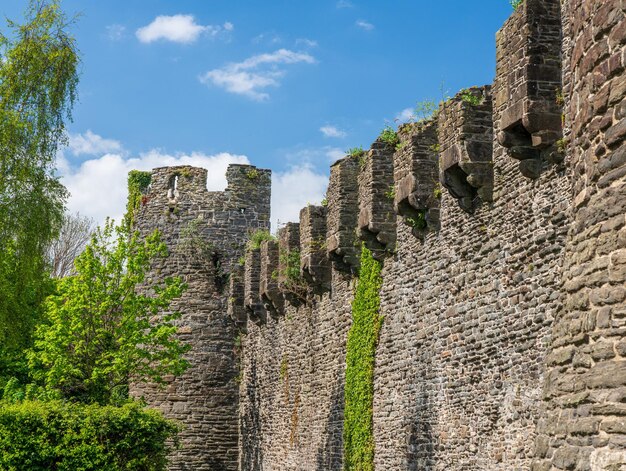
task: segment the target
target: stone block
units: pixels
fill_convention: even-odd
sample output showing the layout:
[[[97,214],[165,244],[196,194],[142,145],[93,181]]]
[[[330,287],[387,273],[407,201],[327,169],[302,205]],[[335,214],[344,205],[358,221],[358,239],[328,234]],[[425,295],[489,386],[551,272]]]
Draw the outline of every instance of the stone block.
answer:
[[[301,273],[304,278],[312,287],[315,291],[326,291],[330,289],[331,272],[330,265],[326,250],[326,240],[327,226],[326,222],[327,212],[327,207],[323,206],[316,206],[308,205],[300,211],[300,253]]]
[[[260,286],[261,264],[260,249],[246,250],[245,260],[244,281],[244,305],[251,319],[256,323],[266,322],[264,307],[260,297]]]
[[[541,171],[541,164],[526,161],[543,159],[554,161],[554,144],[562,137],[562,105],[557,98],[561,93],[561,3],[553,0],[524,0],[496,36],[496,76],[493,88],[494,98],[494,119],[497,139],[500,144],[508,149],[511,157],[520,160],[520,172],[530,178],[537,178]]]
[[[279,268],[279,249],[277,241],[269,240],[261,242],[260,251],[260,271],[259,292],[261,301],[268,312],[277,314],[282,312],[284,299],[279,289],[279,282],[278,278]]]
[[[394,156],[394,187],[395,191],[394,208],[397,214],[403,216],[404,223],[412,227],[414,235],[422,235],[427,228],[439,229],[439,212],[441,191],[439,184],[437,128],[437,122],[433,120],[423,122],[406,124],[399,128],[400,145]]]
[[[395,193],[393,169],[393,156],[395,148],[382,141],[378,140],[372,144],[371,148],[365,155],[359,173],[359,203],[358,236],[372,252],[376,258],[381,258],[395,248],[396,231],[395,222],[396,216],[393,205]]]
[[[327,220],[327,238],[326,247],[329,258],[338,270],[351,271],[359,267],[359,240],[356,233],[358,217],[358,176],[360,165],[360,160],[363,156],[347,156],[331,165],[329,184],[327,194],[328,209]]]
[[[442,105],[438,117],[439,124],[438,133],[440,152],[439,166],[441,183],[459,203],[461,208],[469,212],[473,211],[478,198],[486,202],[492,202],[493,184],[493,134],[491,90],[489,86],[479,88],[475,87],[464,90]]]

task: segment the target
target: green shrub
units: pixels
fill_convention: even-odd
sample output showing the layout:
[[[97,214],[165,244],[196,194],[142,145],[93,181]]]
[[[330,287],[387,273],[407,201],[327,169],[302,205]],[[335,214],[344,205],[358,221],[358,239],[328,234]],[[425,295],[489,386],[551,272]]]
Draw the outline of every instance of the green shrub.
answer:
[[[121,407],[73,404],[56,401],[50,402],[26,401],[14,404],[4,403],[0,404],[0,470],[24,470],[35,471],[54,470],[65,471],[116,470],[158,471],[166,469],[171,440],[175,443],[179,427],[166,419],[158,411],[145,409],[137,403],[128,403]]]
[[[391,147],[396,147],[400,142],[397,132],[390,126],[385,126],[379,135],[379,139],[386,144]]]
[[[344,428],[343,434],[344,446],[344,470],[349,471],[373,471],[374,449],[373,426],[373,385],[375,353],[383,317],[379,314],[380,304],[380,289],[382,285],[381,264],[373,258],[371,252],[363,246],[361,256],[361,265],[355,296],[352,305],[352,314],[353,320],[347,340],[345,397]]]
[[[364,149],[360,146],[358,147],[351,148],[346,151],[347,155],[351,157],[360,157],[364,155],[365,153]]]
[[[266,240],[272,241],[277,239],[267,230],[257,230],[251,234],[246,247],[250,250],[255,250],[259,249],[262,242]]]
[[[465,89],[461,91],[461,98],[463,102],[468,104],[471,106],[477,106],[481,105],[484,101],[484,97],[481,95],[482,96],[477,96],[473,94],[471,90],[467,89]]]

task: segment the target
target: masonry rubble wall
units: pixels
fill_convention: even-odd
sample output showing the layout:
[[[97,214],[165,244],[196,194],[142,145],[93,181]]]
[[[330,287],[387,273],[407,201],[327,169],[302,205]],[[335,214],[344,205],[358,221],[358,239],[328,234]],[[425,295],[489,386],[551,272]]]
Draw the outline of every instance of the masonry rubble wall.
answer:
[[[496,35],[496,75],[493,84],[468,88],[440,106],[437,118],[401,126],[395,148],[378,139],[363,155],[349,155],[332,165],[325,205],[302,208],[299,221],[279,230],[277,239],[245,253],[244,266],[232,266],[228,289],[228,316],[210,275],[216,272],[174,255],[164,273],[184,273],[193,283],[182,333],[211,352],[194,360],[196,365],[179,384],[190,399],[178,401],[177,379],[166,393],[150,392],[153,401],[173,416],[190,419],[193,431],[218,418],[226,421],[221,437],[230,437],[226,448],[217,447],[214,436],[203,443],[228,456],[228,467],[237,456],[233,414],[239,414],[238,466],[240,470],[342,470],[346,343],[362,243],[382,262],[381,313],[384,319],[376,351],[373,385],[374,467],[383,470],[616,470],[626,467],[626,315],[626,77],[626,7],[623,0],[524,0]],[[265,198],[256,218],[242,222],[226,236],[206,233],[213,240],[237,240],[243,248],[245,227],[267,227]],[[194,387],[203,372],[224,403],[207,412]],[[143,208],[142,228],[168,227],[160,214],[170,201]],[[225,353],[238,329],[243,337],[237,398],[235,357]],[[204,330],[192,327],[197,318],[216,320]],[[156,170],[153,181],[166,181],[171,170]],[[197,434],[187,438],[193,450],[201,450]],[[215,194],[210,207],[224,204],[226,196]],[[182,449],[180,459],[196,459]],[[179,232],[168,229],[174,242]],[[228,218],[240,214],[229,208]]]
[[[193,346],[187,356],[192,366],[179,378],[165,378],[168,382],[164,389],[150,384],[132,384],[131,395],[145,399],[149,405],[159,408],[167,417],[180,421],[184,427],[181,437],[181,448],[173,453],[170,469],[199,471],[236,470],[238,466],[238,362],[236,351],[237,323],[227,315],[229,275],[238,271],[237,260],[244,252],[244,247],[251,231],[269,228],[270,172],[246,165],[230,165],[227,170],[228,188],[222,192],[209,192],[206,187],[207,173],[205,169],[186,166],[157,168],[151,172],[151,183],[134,218],[134,227],[144,236],[158,229],[168,249],[168,257],[152,269],[147,279],[164,279],[171,276],[181,276],[188,287],[181,298],[173,302],[171,309],[182,313],[178,322],[180,338]],[[195,246],[199,241],[203,241],[201,246]]]
[[[376,353],[373,414],[376,469],[439,470],[513,470],[618,469],[626,463],[624,332],[624,226],[626,217],[624,139],[624,53],[625,9],[622,1],[526,0],[497,34],[497,72],[493,85],[466,89],[442,106],[437,121],[401,126],[400,143],[391,153],[377,140],[359,161],[350,156],[332,166],[326,207],[303,209],[300,229],[328,226],[326,252],[331,282],[324,291],[310,291],[306,303],[296,306],[287,302],[281,315],[248,331],[244,349],[242,415],[250,424],[253,410],[258,426],[242,430],[242,454],[255,454],[241,469],[342,470],[341,447],[345,352],[357,263],[349,258],[362,241],[384,261],[380,308],[384,321]],[[315,267],[321,266],[319,246],[301,242],[303,276],[311,270],[310,253],[317,255]]]

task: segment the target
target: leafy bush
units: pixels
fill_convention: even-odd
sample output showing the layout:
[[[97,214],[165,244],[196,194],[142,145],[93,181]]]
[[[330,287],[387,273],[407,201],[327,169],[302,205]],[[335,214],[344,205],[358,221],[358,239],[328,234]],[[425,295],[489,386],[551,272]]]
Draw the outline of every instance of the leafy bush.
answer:
[[[396,131],[390,126],[386,126],[381,132],[378,138],[387,145],[395,148],[400,142],[399,138]]]
[[[352,305],[353,322],[348,335],[346,361],[345,407],[343,439],[344,443],[344,470],[349,471],[373,471],[374,450],[373,427],[373,385],[375,353],[383,317],[379,314],[380,304],[380,290],[382,285],[381,264],[373,258],[371,252],[363,246],[361,256],[361,266],[355,296]]]
[[[46,322],[39,325],[36,331],[34,348],[27,354],[35,379],[45,383],[47,389],[57,391],[64,397],[85,402],[109,403],[125,397],[129,379],[163,384],[163,375],[180,375],[188,366],[188,362],[181,356],[191,348],[175,337],[178,328],[172,322],[181,316],[178,312],[168,313],[172,300],[181,296],[186,287],[180,278],[166,278],[163,283],[153,283],[145,278],[152,264],[166,256],[167,250],[157,231],[142,240],[137,233],[130,233],[126,225],[116,227],[108,220],[103,229],[98,229],[84,251],[75,261],[76,275],[58,281],[56,292],[46,300]],[[157,319],[157,313],[166,313]],[[139,287],[147,288],[143,293]]]
[[[24,470],[35,471],[54,470],[65,471],[116,470],[158,471],[165,470],[171,443],[177,444],[176,437],[180,430],[177,425],[163,418],[160,412],[142,408],[138,403],[128,403],[121,407],[71,404],[58,401],[48,402],[26,401],[13,404],[3,403],[0,407],[0,470]]]

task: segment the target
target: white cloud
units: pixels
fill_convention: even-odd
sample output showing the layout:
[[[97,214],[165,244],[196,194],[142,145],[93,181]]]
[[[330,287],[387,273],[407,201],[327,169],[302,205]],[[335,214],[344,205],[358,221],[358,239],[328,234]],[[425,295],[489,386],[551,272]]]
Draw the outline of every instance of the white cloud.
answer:
[[[333,163],[340,159],[345,157],[347,153],[343,150],[338,148],[331,148],[326,151],[326,155],[330,163]]]
[[[125,26],[118,24],[114,24],[106,26],[106,36],[109,40],[113,41],[117,41],[121,40],[125,36],[126,28]]]
[[[273,231],[286,222],[299,222],[299,211],[308,204],[319,204],[325,196],[328,183],[328,177],[315,171],[311,165],[305,164],[303,165],[295,166],[284,172],[274,172],[272,178],[272,194],[271,201],[272,209],[271,222]]]
[[[334,126],[328,125],[321,127],[320,130],[325,137],[339,138],[343,138],[347,135],[345,131],[339,129]]]
[[[405,108],[395,117],[395,121],[400,122],[406,122],[410,121],[415,118],[415,109],[413,108]]]
[[[354,6],[350,1],[346,0],[339,0],[336,5],[336,7],[340,9],[343,8],[351,8]]]
[[[150,43],[159,40],[165,40],[174,42],[187,44],[195,42],[202,34],[204,34],[214,37],[224,31],[229,32],[234,29],[233,23],[227,22],[223,26],[209,25],[204,26],[196,23],[194,16],[190,15],[177,14],[172,16],[157,16],[149,25],[139,28],[136,32],[137,38],[143,43]]]
[[[364,20],[357,20],[355,24],[356,24],[356,26],[366,31],[370,31],[374,29],[375,28],[374,25]]]
[[[231,93],[243,95],[257,101],[263,101],[269,99],[269,94],[263,90],[270,86],[279,87],[280,79],[285,75],[285,71],[277,67],[278,64],[315,63],[315,58],[307,53],[296,52],[284,49],[280,49],[272,53],[261,54],[253,56],[241,62],[229,64],[221,68],[212,70],[199,77],[201,83],[214,85],[222,88]]]
[[[296,45],[300,45],[301,44],[305,46],[306,47],[313,48],[318,46],[318,42],[317,41],[306,38],[300,38],[296,39]]]
[[[126,176],[130,170],[148,170],[163,166],[190,165],[206,168],[208,172],[207,186],[209,190],[223,190],[227,184],[225,174],[228,165],[232,163],[249,164],[247,156],[224,153],[209,155],[197,152],[189,154],[165,154],[155,149],[137,157],[127,158],[120,154],[108,153],[100,157],[85,161],[76,168],[71,168],[62,156],[58,165],[62,182],[70,192],[67,209],[94,218],[100,225],[108,215],[119,222],[125,211],[127,197]]]
[[[90,130],[88,130],[83,134],[70,134],[69,139],[69,149],[73,155],[92,155],[116,152],[120,152],[122,149],[121,143],[118,141],[110,139],[106,139],[94,133]]]
[[[272,31],[268,31],[270,32],[265,32],[260,34],[256,36],[252,39],[252,43],[257,44],[262,44],[260,43],[271,45],[276,45],[282,42],[282,38],[279,35]]]

